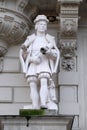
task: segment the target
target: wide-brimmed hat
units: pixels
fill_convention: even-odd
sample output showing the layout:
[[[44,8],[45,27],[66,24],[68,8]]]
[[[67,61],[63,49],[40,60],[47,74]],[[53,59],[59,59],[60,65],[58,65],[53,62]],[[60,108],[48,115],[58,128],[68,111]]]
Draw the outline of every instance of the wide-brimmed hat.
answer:
[[[34,23],[35,23],[39,21],[44,21],[49,22],[49,21],[45,15],[39,15],[35,18]]]

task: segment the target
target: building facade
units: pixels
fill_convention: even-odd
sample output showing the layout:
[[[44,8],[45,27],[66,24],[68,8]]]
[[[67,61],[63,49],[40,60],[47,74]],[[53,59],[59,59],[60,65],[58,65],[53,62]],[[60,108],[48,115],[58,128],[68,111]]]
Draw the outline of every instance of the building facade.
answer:
[[[38,1],[32,0],[0,0],[0,73],[0,115],[19,115],[19,109],[23,109],[23,106],[31,104],[29,85],[26,81],[22,72],[19,57],[19,52],[21,44],[25,41],[26,37],[34,31],[34,25],[33,21],[35,17],[39,14],[44,14],[48,17],[49,21],[48,30],[49,34],[55,36],[57,45],[60,50],[61,55],[60,57],[60,61],[57,75],[54,76],[55,81],[56,85],[56,92],[58,103],[58,113],[62,115],[75,115],[73,126],[73,130],[86,130],[87,128],[87,71],[87,50],[86,52],[87,44],[87,13],[86,15],[87,7],[87,0],[36,0]]]

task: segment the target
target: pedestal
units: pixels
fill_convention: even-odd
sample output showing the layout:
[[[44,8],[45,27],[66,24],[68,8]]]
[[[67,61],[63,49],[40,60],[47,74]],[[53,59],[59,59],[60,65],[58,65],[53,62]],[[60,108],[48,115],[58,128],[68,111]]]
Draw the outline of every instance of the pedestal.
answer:
[[[41,116],[39,117],[34,117],[31,119],[29,124],[31,124],[29,126],[30,130],[71,130],[72,129],[73,117],[71,116]]]
[[[30,120],[26,120],[28,119],[26,117],[14,116],[4,116],[0,117],[1,123],[3,126],[1,130],[71,130],[73,122],[73,118],[75,117],[71,116],[56,115],[52,116],[54,115],[45,115],[43,116],[32,116],[28,118]]]

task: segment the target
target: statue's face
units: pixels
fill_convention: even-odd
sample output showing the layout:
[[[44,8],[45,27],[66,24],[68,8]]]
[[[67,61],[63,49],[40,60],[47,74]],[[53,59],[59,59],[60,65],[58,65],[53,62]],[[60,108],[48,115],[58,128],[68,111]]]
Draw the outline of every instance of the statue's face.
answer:
[[[47,22],[45,21],[39,21],[37,25],[37,31],[41,32],[45,32],[47,29]]]

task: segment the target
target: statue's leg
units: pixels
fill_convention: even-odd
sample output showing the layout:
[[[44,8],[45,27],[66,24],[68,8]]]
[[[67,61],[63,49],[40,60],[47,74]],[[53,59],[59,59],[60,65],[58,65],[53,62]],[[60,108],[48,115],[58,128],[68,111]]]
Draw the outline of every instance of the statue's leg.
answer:
[[[48,97],[48,77],[49,77],[51,76],[47,73],[42,73],[42,75],[41,73],[39,77],[40,79],[40,96],[41,108],[46,109],[48,107],[46,105]]]
[[[32,105],[33,109],[39,109],[39,96],[37,86],[37,78],[33,77],[29,77],[28,80],[28,81],[30,88],[31,94],[30,94],[32,102]]]
[[[41,107],[44,108],[46,107],[46,103],[48,95],[48,91],[47,80],[46,78],[41,78],[40,81],[41,86],[40,91],[40,95]]]

